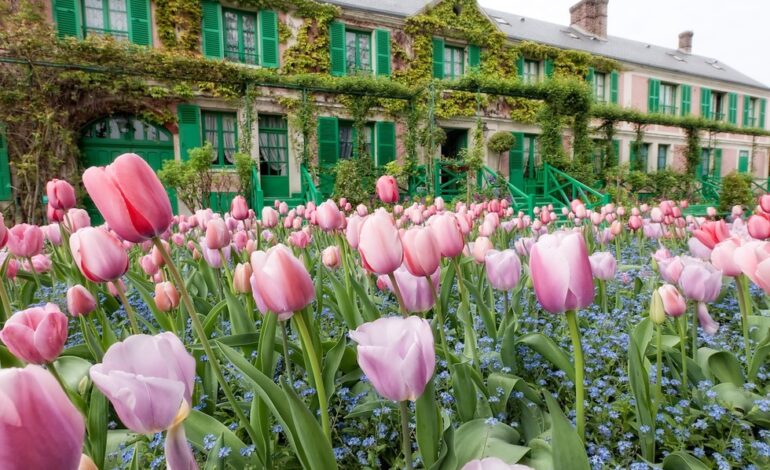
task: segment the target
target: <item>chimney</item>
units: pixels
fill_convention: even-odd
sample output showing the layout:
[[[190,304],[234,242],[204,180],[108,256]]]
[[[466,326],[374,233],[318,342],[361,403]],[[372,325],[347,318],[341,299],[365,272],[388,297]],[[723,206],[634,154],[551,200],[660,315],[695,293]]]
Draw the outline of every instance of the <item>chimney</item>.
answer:
[[[678,47],[679,51],[689,54],[692,53],[692,40],[694,35],[693,31],[685,31],[679,34],[679,45]]]
[[[602,38],[607,38],[608,4],[609,0],[581,0],[570,8],[571,20],[570,26],[581,30],[586,33]]]

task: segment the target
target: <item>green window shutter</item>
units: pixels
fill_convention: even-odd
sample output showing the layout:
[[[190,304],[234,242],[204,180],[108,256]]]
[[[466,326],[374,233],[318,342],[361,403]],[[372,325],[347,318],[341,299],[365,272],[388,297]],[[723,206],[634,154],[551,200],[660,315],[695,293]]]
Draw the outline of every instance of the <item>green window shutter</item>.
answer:
[[[391,38],[390,31],[381,29],[375,31],[376,53],[376,72],[377,76],[390,76],[391,70]]]
[[[200,109],[197,105],[183,104],[177,105],[180,150],[180,155],[182,160],[187,160],[189,150],[202,146],[201,129],[201,116]]]
[[[222,14],[221,5],[216,2],[205,0],[202,3],[202,37],[203,55],[208,58],[219,59],[223,59],[223,35]]]
[[[589,67],[586,77],[586,81],[589,85],[593,93],[594,87],[595,74],[595,70],[593,67]]]
[[[738,97],[737,93],[728,93],[728,122],[731,124],[737,124],[737,119]]]
[[[128,0],[129,20],[129,33],[130,41],[135,44],[149,47],[152,43],[152,39],[150,17],[150,7],[149,0]]]
[[[443,38],[433,38],[433,77],[439,79],[444,79],[444,48],[445,46]]]
[[[481,50],[479,46],[472,44],[468,46],[468,64],[471,69],[475,68],[479,68],[481,64]]]
[[[701,88],[701,117],[707,119],[711,119],[711,103],[712,91],[707,88]]]
[[[69,36],[81,38],[83,32],[81,24],[80,0],[53,0],[52,10],[54,22],[56,23],[58,37],[62,38]]]
[[[396,159],[396,138],[395,123],[390,121],[383,121],[375,123],[376,143],[376,160],[377,166],[383,166]]]
[[[545,59],[544,62],[544,73],[546,78],[550,78],[553,76],[554,70],[554,64],[552,59]]]
[[[334,167],[339,159],[339,123],[337,118],[333,117],[318,117],[318,129],[317,136],[318,146],[319,184],[321,192],[326,196],[331,195],[333,191],[335,182]]]
[[[515,142],[509,153],[509,181],[515,186],[520,189],[524,189],[524,158],[525,136],[523,133],[513,133],[515,140]]]
[[[0,123],[0,200],[10,200],[12,197],[11,178],[10,174],[9,157],[7,138],[6,129],[4,124]]]
[[[345,24],[335,21],[330,24],[330,47],[331,69],[331,74],[334,76],[344,76],[346,73],[346,55],[345,32]]]
[[[280,60],[278,33],[278,22],[277,13],[272,10],[261,10],[259,13],[259,30],[261,53],[260,52],[261,66],[270,68],[278,68]]]
[[[760,107],[759,114],[758,127],[762,129],[766,128],[765,127],[765,122],[766,106],[767,102],[765,98],[760,99]]]
[[[681,115],[684,116],[691,114],[691,85],[681,85]]]
[[[517,59],[517,72],[519,79],[523,81],[524,76],[525,60],[524,56],[520,54],[519,55]]]
[[[619,104],[619,71],[613,70],[610,74],[610,102],[613,104]]]
[[[636,163],[637,157],[637,148],[636,141],[631,141],[630,144],[629,163],[630,169],[631,171],[635,170]]]
[[[743,174],[748,173],[749,167],[749,156],[747,151],[741,151],[739,155],[738,172]]]
[[[721,167],[722,153],[722,149],[718,148],[714,148],[714,160],[711,176],[716,178],[717,180],[721,178]]]
[[[620,150],[620,144],[621,144],[619,140],[613,140],[612,143],[612,151],[613,149],[612,162],[613,166],[617,166],[619,164]]]
[[[648,79],[648,112],[655,113],[659,111],[659,101],[660,85],[660,81],[655,79]]]
[[[743,116],[742,123],[743,127],[749,127],[750,111],[750,97],[747,95],[743,95]]]

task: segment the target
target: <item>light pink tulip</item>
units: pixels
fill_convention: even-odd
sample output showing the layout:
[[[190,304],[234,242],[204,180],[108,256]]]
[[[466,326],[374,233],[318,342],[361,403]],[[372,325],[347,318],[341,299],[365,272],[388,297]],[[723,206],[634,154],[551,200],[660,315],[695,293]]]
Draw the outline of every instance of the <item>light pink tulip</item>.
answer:
[[[717,244],[712,251],[710,257],[712,263],[717,269],[721,270],[724,276],[735,277],[742,273],[740,266],[735,260],[736,251],[740,246],[740,241],[734,238],[730,238]]]
[[[277,211],[269,206],[265,206],[262,210],[262,217],[261,221],[263,226],[266,228],[271,228],[275,227],[278,223],[279,215]]]
[[[322,262],[326,267],[331,269],[335,269],[340,266],[340,251],[339,247],[335,245],[336,246],[330,246],[324,249],[322,253]]]
[[[244,294],[248,294],[252,292],[250,281],[253,271],[250,263],[238,263],[233,273],[233,288],[236,293]]]
[[[612,253],[608,252],[594,252],[589,258],[592,273],[595,278],[606,281],[614,279],[616,270],[616,261]]]
[[[485,269],[487,278],[491,286],[495,289],[503,291],[511,290],[515,288],[520,278],[521,272],[521,263],[517,255],[515,250],[509,249],[498,251],[493,249],[486,252],[485,257]]]
[[[269,311],[277,314],[280,320],[285,320],[291,317],[293,313],[302,309],[312,302],[315,298],[315,287],[309,274],[303,263],[293,255],[290,249],[284,245],[279,244],[266,251],[256,251],[251,254],[251,264],[253,273],[251,277],[252,294],[260,311],[265,314]]]
[[[344,219],[344,214],[339,209],[335,202],[330,199],[319,205],[316,214],[317,225],[323,230],[327,232],[333,231],[342,228]]]
[[[415,226],[406,231],[402,236],[403,252],[403,259],[405,267],[415,276],[426,276],[432,274],[438,269],[441,257],[439,249],[438,243],[431,229],[427,227],[421,227]]]
[[[453,213],[446,212],[435,216],[430,219],[429,224],[430,229],[432,230],[440,252],[443,257],[452,258],[459,256],[462,252],[465,242],[462,231],[460,230],[457,219]]]
[[[530,256],[530,269],[535,292],[544,309],[552,313],[560,313],[570,310],[585,308],[593,302],[594,296],[594,288],[590,263],[584,239],[579,233],[558,232],[544,235],[533,245]]]
[[[686,300],[675,286],[670,284],[665,284],[658,288],[658,292],[662,300],[664,311],[669,315],[673,317],[678,317],[682,315],[686,312]]]
[[[70,240],[70,247],[75,264],[88,279],[94,282],[107,282],[117,280],[128,270],[129,264],[128,256],[121,242],[113,235],[102,228],[86,227],[71,235]]]
[[[425,320],[415,316],[406,318],[396,317],[381,318],[372,322],[363,324],[349,333],[352,340],[358,343],[357,350],[359,365],[379,394],[387,399],[395,401],[415,400],[422,395],[428,382],[433,376],[436,359],[433,335],[430,324]]]
[[[411,313],[425,312],[433,307],[435,303],[431,286],[426,277],[422,276],[414,276],[407,270],[405,266],[402,266],[393,273],[402,296],[403,303],[406,310]],[[440,271],[437,269],[430,277],[433,288],[438,294],[439,288]],[[389,277],[383,275],[377,279],[391,291],[394,292],[393,286]]]
[[[735,250],[735,261],[743,273],[752,280],[752,282],[764,290],[766,294],[770,295],[770,243],[762,241],[751,241],[744,244]]]
[[[494,247],[490,239],[486,237],[480,236],[475,241],[470,248],[472,256],[477,263],[482,264],[485,262],[486,253],[494,248]]]
[[[383,175],[376,181],[376,192],[378,197],[383,203],[390,204],[397,203],[399,199],[399,191],[397,181],[393,176],[387,175]]]
[[[722,286],[722,272],[709,263],[694,258],[684,257],[682,259],[684,266],[678,283],[684,295],[688,298],[696,301],[709,303],[715,301],[719,294]]]
[[[89,195],[110,227],[123,239],[136,243],[161,235],[171,225],[173,218],[169,197],[154,171],[140,156],[131,153],[119,156],[107,167],[89,167],[83,175],[83,183]]]
[[[211,250],[219,250],[229,245],[231,240],[231,234],[224,220],[220,218],[214,218],[207,223],[205,241],[207,248]]]
[[[67,307],[69,312],[73,317],[77,317],[89,314],[96,309],[96,301],[92,294],[82,285],[78,284],[69,288],[66,295]]]
[[[44,235],[41,229],[37,225],[19,224],[8,230],[8,235],[7,248],[13,255],[19,258],[30,258],[38,254],[42,251],[44,239]]]
[[[231,202],[230,215],[237,220],[246,220],[249,216],[249,210],[247,202],[245,198],[240,195],[236,195]]]
[[[177,307],[178,307],[180,299],[179,293],[174,285],[170,282],[166,281],[167,282],[160,282],[156,284],[154,289],[155,293],[154,298],[155,304],[159,311],[164,312],[168,312]]]
[[[401,265],[403,258],[403,246],[398,232],[390,215],[381,209],[366,218],[361,227],[359,244],[358,249],[365,269],[373,273],[383,275],[392,273]]]
[[[44,470],[51,469],[74,470],[79,468],[85,434],[85,425],[83,417],[67,396],[51,373],[36,365],[29,365],[24,368],[12,368],[0,369],[0,467],[4,470]]]
[[[770,238],[770,219],[764,214],[756,214],[749,217],[747,225],[748,231],[752,238],[763,240]]]
[[[26,362],[34,364],[43,364],[53,362],[59,355],[63,349],[68,336],[67,325],[67,318],[55,304],[49,303],[42,307],[33,307],[17,312],[8,319],[0,333],[0,339],[14,356]]]
[[[461,470],[534,470],[533,468],[525,465],[517,464],[508,464],[499,458],[493,457],[488,457],[486,458],[473,460],[466,463]]]
[[[76,200],[74,187],[67,181],[54,178],[47,183],[46,188],[46,193],[49,205],[55,209],[65,211],[75,206]]]

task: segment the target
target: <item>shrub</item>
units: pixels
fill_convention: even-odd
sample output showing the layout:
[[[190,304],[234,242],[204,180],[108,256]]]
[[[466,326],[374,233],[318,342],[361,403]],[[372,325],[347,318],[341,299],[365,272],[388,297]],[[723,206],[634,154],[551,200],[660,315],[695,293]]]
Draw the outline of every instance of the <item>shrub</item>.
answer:
[[[754,204],[754,196],[751,190],[751,178],[747,175],[732,172],[723,177],[722,181],[719,204],[719,210],[723,212],[729,212],[733,206],[738,205],[750,207]]]
[[[158,175],[162,183],[166,186],[176,188],[178,198],[191,210],[206,207],[209,201],[213,183],[213,176],[210,171],[213,154],[213,146],[209,143],[201,147],[194,148],[189,151],[188,159],[184,161],[172,160],[165,161]]]
[[[335,168],[335,182],[333,194],[336,198],[345,197],[353,205],[369,202],[373,196],[375,187],[376,177],[375,169],[371,159],[367,155],[359,158],[347,160],[339,161]]]
[[[510,151],[516,143],[516,139],[512,133],[504,131],[498,131],[489,138],[487,144],[488,151],[498,154]]]

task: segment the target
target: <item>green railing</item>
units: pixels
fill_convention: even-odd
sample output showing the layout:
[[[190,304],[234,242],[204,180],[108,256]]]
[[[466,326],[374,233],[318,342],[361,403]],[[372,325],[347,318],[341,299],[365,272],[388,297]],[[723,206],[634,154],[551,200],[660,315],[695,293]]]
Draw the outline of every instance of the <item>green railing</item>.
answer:
[[[699,186],[699,190],[701,198],[704,203],[709,203],[718,204],[721,190],[721,183],[719,178],[708,176],[701,176],[698,180]]]
[[[317,205],[323,203],[323,196],[316,186],[310,173],[305,165],[301,165],[300,169],[301,173],[302,194],[306,203],[312,201]]]
[[[756,194],[762,194],[770,192],[770,178],[753,178],[751,181],[751,187],[752,191]]]
[[[428,180],[427,169],[425,165],[418,165],[415,169],[415,173],[409,177],[408,186],[408,194],[412,197],[417,197],[426,195],[428,191]]]
[[[535,195],[526,193],[514,185],[503,176],[485,165],[479,172],[477,179],[478,184],[480,189],[495,183],[506,187],[511,198],[512,204],[514,211],[523,211],[532,217],[534,216],[535,199]]]
[[[455,196],[459,194],[461,189],[466,184],[467,172],[462,169],[462,162],[448,161],[444,161],[436,159],[434,163],[434,190],[435,196]]]
[[[599,191],[577,180],[568,174],[561,171],[546,163],[543,166],[544,179],[543,184],[543,190],[546,197],[568,206],[573,199],[580,199],[588,209],[601,206],[610,202],[610,196]]]
[[[257,165],[256,163],[252,165],[251,172],[251,189],[249,197],[250,206],[254,210],[257,217],[261,217],[261,212],[264,205],[264,194],[261,187],[261,182],[259,174],[257,170]]]

